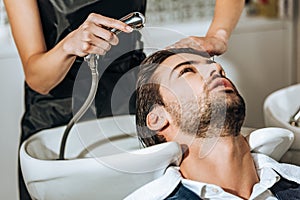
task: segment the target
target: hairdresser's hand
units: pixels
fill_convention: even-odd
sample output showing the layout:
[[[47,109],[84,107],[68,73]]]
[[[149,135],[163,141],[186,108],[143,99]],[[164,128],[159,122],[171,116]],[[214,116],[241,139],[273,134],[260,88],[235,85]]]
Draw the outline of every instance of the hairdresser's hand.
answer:
[[[197,50],[204,51],[206,51],[210,56],[219,55],[223,54],[227,49],[227,40],[226,42],[223,38],[219,38],[215,36],[209,36],[203,37],[192,36],[185,38],[166,48],[193,48]]]
[[[107,54],[105,53],[111,49],[111,45],[117,45],[119,41],[117,36],[106,28],[115,28],[122,31],[127,33],[132,32],[132,28],[126,24],[120,21],[97,14],[94,13],[89,15],[85,22],[77,29],[70,33],[64,40],[63,47],[67,54],[74,55],[82,57],[91,54],[97,54],[102,55]]]

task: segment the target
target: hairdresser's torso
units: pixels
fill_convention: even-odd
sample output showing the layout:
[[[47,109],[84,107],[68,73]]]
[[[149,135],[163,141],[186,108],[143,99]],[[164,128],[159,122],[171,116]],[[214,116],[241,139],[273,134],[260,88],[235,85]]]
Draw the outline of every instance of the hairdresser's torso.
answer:
[[[87,91],[90,86],[89,78],[89,69],[85,65],[82,58],[77,58],[67,75],[59,84],[46,95],[40,94],[34,91],[25,83],[25,112],[22,121],[22,135],[21,142],[33,134],[41,130],[67,124],[73,115],[72,102],[74,105],[74,95],[76,99],[75,106],[81,104],[86,96],[80,94],[80,91]],[[45,40],[48,50],[52,48],[68,34],[79,27],[86,19],[90,13],[97,13],[112,18],[119,19],[131,12],[139,11],[144,14],[146,6],[146,0],[63,0],[38,0],[38,3]],[[141,50],[135,50],[143,46],[140,40],[141,36],[137,31],[130,34],[121,33],[119,36],[120,44],[110,50],[99,64],[100,76],[99,89],[96,98],[96,109],[103,110],[96,113],[97,117],[112,115],[111,111],[107,110],[112,88],[116,81],[125,73],[133,67],[141,62],[144,56]],[[74,89],[74,85],[78,86],[83,83],[82,89],[78,88]]]

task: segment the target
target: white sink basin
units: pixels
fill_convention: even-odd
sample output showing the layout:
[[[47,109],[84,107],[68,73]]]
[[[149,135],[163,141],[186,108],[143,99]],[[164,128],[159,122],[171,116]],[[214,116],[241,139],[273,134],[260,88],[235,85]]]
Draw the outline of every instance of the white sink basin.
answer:
[[[75,125],[70,133],[67,143],[65,156],[69,160],[57,160],[59,152],[61,138],[64,131],[65,127],[60,127],[42,131],[31,137],[22,144],[20,151],[21,166],[25,181],[29,191],[33,199],[51,199],[55,200],[64,199],[72,200],[93,199],[122,199],[135,190],[146,183],[162,175],[167,166],[171,163],[178,164],[181,158],[181,151],[180,146],[176,143],[166,143],[148,148],[140,149],[139,143],[135,133],[135,121],[133,116],[118,116],[120,117],[107,118],[79,123]]]
[[[143,185],[155,179],[163,174],[168,165],[172,163],[179,164],[182,154],[180,146],[176,143],[172,142],[165,143],[147,148],[141,149],[136,134],[134,116],[120,116],[83,122],[76,124],[71,131],[67,142],[65,156],[68,160],[55,160],[58,158],[61,139],[65,127],[60,127],[42,131],[31,137],[22,144],[20,151],[20,155],[21,167],[27,187],[33,199],[61,200],[104,199],[115,200],[123,199],[128,195]],[[264,129],[253,132],[249,137],[249,142],[250,146],[253,151],[267,154],[275,159],[279,159],[292,142],[291,133],[277,129]],[[243,128],[243,133],[248,136],[252,130]]]
[[[290,117],[297,111],[300,105],[300,84],[295,85],[285,88],[281,89],[273,93],[267,97],[264,103],[264,115],[265,125],[268,127],[280,127],[288,129],[293,132],[295,137],[291,149],[296,150],[300,150],[300,128],[292,126],[289,123]]]

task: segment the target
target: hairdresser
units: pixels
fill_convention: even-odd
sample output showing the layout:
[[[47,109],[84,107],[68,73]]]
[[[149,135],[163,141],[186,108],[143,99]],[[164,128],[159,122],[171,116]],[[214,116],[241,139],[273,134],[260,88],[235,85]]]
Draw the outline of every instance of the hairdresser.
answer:
[[[145,56],[142,49],[141,35],[122,22],[116,20],[135,10],[145,14],[146,0],[22,0],[4,0],[13,35],[22,63],[25,75],[25,112],[21,121],[22,130],[20,144],[30,136],[41,130],[67,124],[73,115],[72,101],[74,104],[74,96],[78,96],[79,102],[81,91],[88,91],[90,83],[82,78],[77,82],[77,74],[89,74],[88,67],[84,66],[83,57],[91,53],[102,55],[104,59],[99,63],[101,77],[95,101],[95,117],[102,117],[112,115],[110,100],[114,85],[123,74],[128,72],[142,61]],[[190,37],[173,44],[178,47],[189,47],[205,49],[212,55],[220,55],[226,51],[228,40],[238,20],[244,5],[244,0],[216,0],[214,19],[205,37]],[[20,174],[20,200],[30,200]],[[107,30],[107,28],[115,28],[121,30],[122,34],[116,35]],[[135,112],[134,104],[125,105],[126,112]],[[131,85],[135,86],[135,72],[132,72]],[[121,115],[125,108],[117,109],[116,112]],[[77,71],[87,69],[82,73]],[[77,83],[78,87],[73,87]]]

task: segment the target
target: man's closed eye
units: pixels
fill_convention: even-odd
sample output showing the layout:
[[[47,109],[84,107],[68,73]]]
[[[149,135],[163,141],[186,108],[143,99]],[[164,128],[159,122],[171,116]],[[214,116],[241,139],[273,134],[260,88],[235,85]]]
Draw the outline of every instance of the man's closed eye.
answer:
[[[181,76],[188,73],[195,73],[196,72],[194,68],[192,67],[186,67],[184,68],[180,71],[180,72],[178,76],[180,77]]]

